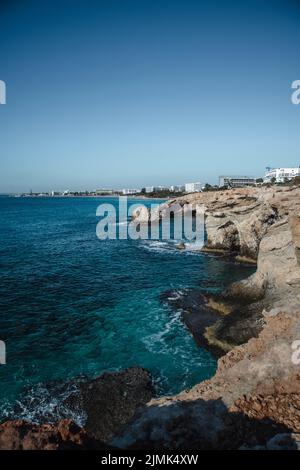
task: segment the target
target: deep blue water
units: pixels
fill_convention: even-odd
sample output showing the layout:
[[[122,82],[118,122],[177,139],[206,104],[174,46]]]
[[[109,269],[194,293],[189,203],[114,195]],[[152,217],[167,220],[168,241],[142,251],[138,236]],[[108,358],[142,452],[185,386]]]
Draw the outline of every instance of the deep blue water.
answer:
[[[96,208],[102,201],[117,203],[116,199],[74,198],[14,198],[0,197],[1,244],[0,249],[0,339],[7,343],[7,365],[0,365],[0,379],[1,413],[3,418],[30,386],[37,391],[38,400],[46,399],[45,385],[57,380],[67,381],[79,375],[95,376],[106,370],[116,370],[139,364],[152,372],[158,392],[164,394],[177,392],[211,376],[215,372],[216,363],[209,353],[198,347],[176,313],[160,302],[160,294],[169,289],[200,287],[212,280],[212,289],[219,289],[233,280],[246,276],[252,269],[194,252],[179,251],[170,243],[160,241],[98,240],[96,236]]]

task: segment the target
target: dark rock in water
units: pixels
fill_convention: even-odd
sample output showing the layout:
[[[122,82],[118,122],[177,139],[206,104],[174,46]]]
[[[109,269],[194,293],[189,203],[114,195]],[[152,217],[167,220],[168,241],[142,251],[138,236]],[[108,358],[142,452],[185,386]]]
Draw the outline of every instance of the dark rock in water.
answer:
[[[179,250],[184,250],[186,247],[184,242],[181,242],[178,244],[174,246]]]
[[[182,319],[194,337],[198,345],[207,349],[213,354],[218,357],[224,352],[217,347],[217,346],[209,344],[204,334],[207,327],[212,325],[220,318],[218,313],[207,306],[207,302],[205,296],[198,289],[186,289],[178,291],[167,291],[160,295],[161,301],[168,304],[175,310],[181,312]]]
[[[120,432],[123,425],[130,421],[139,407],[146,404],[153,396],[152,382],[150,373],[141,367],[132,367],[119,372],[108,372],[94,379],[89,379],[85,377],[79,377],[64,384],[60,383],[43,387],[44,392],[48,390],[56,396],[60,397],[60,405],[52,417],[49,413],[44,416],[39,412],[34,415],[34,419],[39,421],[34,423],[21,419],[13,419],[0,424],[0,449],[30,450],[98,449],[109,448],[104,443]],[[66,413],[75,416],[85,414],[86,422],[83,428],[70,419],[52,419]],[[23,403],[29,409],[28,396]],[[31,397],[34,390],[30,390]]]
[[[219,357],[235,346],[245,343],[252,337],[257,337],[262,328],[262,306],[260,302],[241,305],[238,304],[234,305],[229,302],[227,298],[222,295],[216,296],[205,295],[197,289],[185,289],[178,291],[166,291],[161,296],[161,301],[171,306],[173,310],[180,311],[182,319],[194,337],[199,346],[204,347],[211,352],[214,356]],[[221,304],[225,301],[224,305],[228,307],[228,312],[222,312],[220,308],[215,308],[216,305]]]
[[[153,390],[151,376],[149,372],[140,367],[133,367],[118,372],[106,373],[95,379],[81,385],[82,397],[82,405],[87,417],[85,428],[88,435],[102,441],[107,441],[120,431],[122,426],[130,421],[139,407],[146,404],[153,396]]]

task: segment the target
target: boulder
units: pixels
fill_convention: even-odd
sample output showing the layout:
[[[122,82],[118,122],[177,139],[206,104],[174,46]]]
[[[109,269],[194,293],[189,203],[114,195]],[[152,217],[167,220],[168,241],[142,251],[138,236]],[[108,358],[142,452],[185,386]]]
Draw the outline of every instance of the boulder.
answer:
[[[153,392],[152,381],[150,373],[141,367],[133,367],[117,372],[108,372],[95,379],[81,384],[82,406],[87,416],[85,427],[87,434],[98,440],[107,441],[120,431],[124,425],[131,420],[139,407],[146,404],[153,396]]]

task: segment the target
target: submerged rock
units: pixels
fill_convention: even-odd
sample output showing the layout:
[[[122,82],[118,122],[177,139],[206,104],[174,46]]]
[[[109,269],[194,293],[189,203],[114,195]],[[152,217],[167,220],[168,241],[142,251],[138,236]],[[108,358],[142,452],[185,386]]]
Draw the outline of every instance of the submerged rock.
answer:
[[[190,331],[198,345],[207,348],[214,356],[220,356],[223,351],[216,346],[210,344],[205,336],[206,329],[218,320],[219,316],[213,309],[209,308],[207,301],[203,293],[196,289],[186,289],[178,291],[174,290],[164,292],[160,297],[161,301],[171,306],[173,311],[180,311],[182,320]]]
[[[179,250],[183,250],[187,247],[186,246],[184,242],[180,242],[180,243],[175,245],[175,247]]]

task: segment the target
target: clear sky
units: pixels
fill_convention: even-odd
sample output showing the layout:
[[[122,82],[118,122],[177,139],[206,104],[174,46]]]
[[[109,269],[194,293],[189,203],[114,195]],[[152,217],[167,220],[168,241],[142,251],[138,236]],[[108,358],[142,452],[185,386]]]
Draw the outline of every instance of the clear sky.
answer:
[[[101,187],[139,187],[147,185],[174,184],[195,181],[216,183],[219,174],[244,174],[262,176],[265,166],[298,166],[300,162],[300,106],[291,105],[291,83],[300,77],[299,47],[300,41],[300,2],[293,0],[246,1],[138,0],[0,0],[0,78],[7,84],[7,104],[0,107],[0,192],[61,189],[93,189]]]

